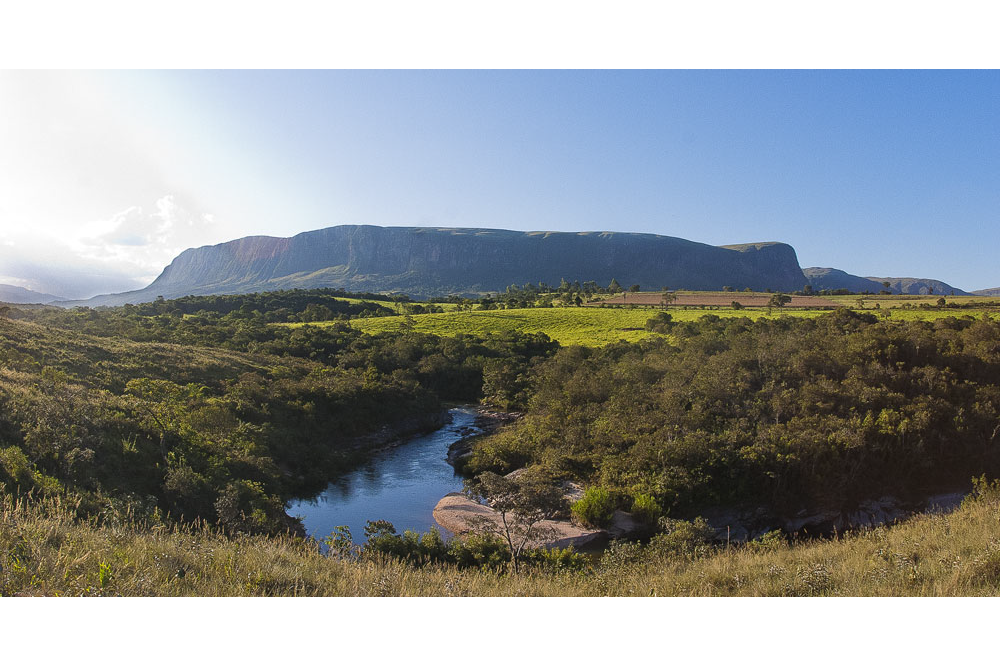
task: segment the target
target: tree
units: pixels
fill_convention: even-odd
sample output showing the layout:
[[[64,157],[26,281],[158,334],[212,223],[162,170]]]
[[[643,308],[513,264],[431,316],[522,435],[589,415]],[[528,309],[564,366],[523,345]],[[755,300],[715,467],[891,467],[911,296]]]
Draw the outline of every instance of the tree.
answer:
[[[675,293],[664,290],[661,296],[660,304],[662,308],[666,308],[670,304],[675,301],[677,297]]]
[[[636,293],[640,292],[640,285],[638,284],[634,284],[629,287],[629,292]]]
[[[617,281],[614,277],[608,287],[608,292],[614,294],[623,291],[621,285]]]
[[[522,474],[515,477],[501,476],[491,472],[487,472],[465,482],[465,492],[468,497],[495,510],[495,515],[478,516],[473,521],[473,528],[477,532],[495,535],[505,541],[510,551],[511,565],[514,572],[518,572],[522,553],[529,543],[540,541],[553,535],[554,529],[540,525],[542,522],[565,510],[566,502],[560,489],[529,474]]]
[[[779,293],[774,293],[771,297],[768,303],[769,308],[772,306],[780,308],[787,304],[791,302],[791,297],[787,295]]]

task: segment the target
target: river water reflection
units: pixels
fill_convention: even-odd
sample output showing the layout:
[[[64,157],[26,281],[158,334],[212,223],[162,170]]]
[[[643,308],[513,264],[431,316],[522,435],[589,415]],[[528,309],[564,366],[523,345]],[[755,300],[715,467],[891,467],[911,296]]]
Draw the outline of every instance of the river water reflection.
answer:
[[[376,454],[366,464],[334,481],[317,497],[292,501],[287,508],[288,515],[302,517],[307,534],[321,541],[337,526],[348,525],[356,544],[364,541],[364,526],[367,521],[381,519],[391,522],[400,533],[407,529],[423,532],[436,525],[431,512],[440,498],[450,492],[461,490],[463,481],[445,459],[451,443],[480,431],[475,425],[476,412],[473,408],[463,407],[450,410],[451,421],[439,430]]]

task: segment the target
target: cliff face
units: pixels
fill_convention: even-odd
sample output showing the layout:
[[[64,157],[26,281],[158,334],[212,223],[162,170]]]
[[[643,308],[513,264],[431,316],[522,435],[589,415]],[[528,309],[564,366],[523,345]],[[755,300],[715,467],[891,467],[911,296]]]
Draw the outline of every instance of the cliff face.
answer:
[[[623,285],[638,283],[645,289],[678,288],[707,290],[728,287],[791,291],[806,284],[793,248],[780,242],[717,247],[667,236],[612,232],[520,232],[503,230],[378,227],[349,225],[308,232],[291,238],[249,237],[214,246],[191,249],[180,254],[147,289],[90,299],[84,305],[112,305],[194,294],[235,293],[295,288],[336,287],[359,291],[398,291],[418,297],[503,290],[509,285],[542,282],[557,285],[562,278],[608,284],[613,278]]]

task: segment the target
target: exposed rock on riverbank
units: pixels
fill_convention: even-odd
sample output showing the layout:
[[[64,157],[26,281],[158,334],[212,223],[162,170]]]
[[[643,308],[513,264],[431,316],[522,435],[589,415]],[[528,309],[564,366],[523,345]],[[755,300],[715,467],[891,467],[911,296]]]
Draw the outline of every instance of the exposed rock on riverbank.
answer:
[[[634,536],[642,532],[642,528],[629,513],[618,510],[614,513],[607,529],[589,529],[573,523],[568,512],[538,523],[537,533],[546,537],[529,542],[531,547],[558,548],[572,547],[578,551],[601,548],[610,540]],[[488,506],[479,504],[461,493],[450,493],[439,501],[433,512],[434,519],[439,525],[460,536],[482,527],[476,524],[485,518],[498,526],[502,525],[499,513]],[[560,487],[567,505],[579,499],[583,494],[582,486],[573,482],[563,482]],[[516,477],[525,473],[523,468],[509,473],[507,477]]]
[[[476,522],[485,519],[501,526],[499,513],[491,508],[477,503],[460,493],[450,493],[440,500],[433,511],[434,520],[443,527],[459,536],[469,533],[476,527]],[[586,529],[564,520],[547,520],[537,523],[539,532],[547,536],[545,541],[529,541],[530,547],[563,548],[571,546],[578,550],[583,550],[603,546],[609,538],[607,531]]]

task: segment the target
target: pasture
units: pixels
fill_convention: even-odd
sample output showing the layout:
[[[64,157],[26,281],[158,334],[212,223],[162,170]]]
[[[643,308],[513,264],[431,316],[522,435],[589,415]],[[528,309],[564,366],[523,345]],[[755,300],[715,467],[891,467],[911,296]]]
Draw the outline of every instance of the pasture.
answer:
[[[773,295],[772,293],[738,292],[705,292],[677,291],[669,293],[673,300],[668,303],[669,307],[729,307],[734,303],[738,303],[743,307],[767,307]],[[631,305],[660,307],[663,301],[663,292],[643,292],[629,293],[625,292],[603,299],[602,303],[610,305]],[[784,308],[837,308],[840,304],[826,297],[812,296],[790,296],[791,301]]]
[[[622,306],[620,296],[580,307],[533,308],[485,310],[456,310],[456,304],[441,304],[449,312],[352,319],[350,325],[366,333],[373,334],[410,328],[418,332],[446,336],[462,334],[483,335],[515,330],[528,333],[544,333],[563,345],[601,346],[621,340],[635,342],[661,335],[644,330],[647,320],[660,310],[659,303],[660,293],[628,293]],[[764,317],[817,317],[835,307],[845,307],[898,321],[931,320],[947,317],[979,317],[1000,316],[1000,299],[985,297],[946,297],[948,303],[962,304],[961,308],[929,308],[920,306],[936,306],[939,297],[900,295],[885,296],[855,295],[817,297],[792,297],[792,302],[784,307],[766,307],[771,294],[732,292],[694,292],[678,291],[676,300],[667,309],[675,321],[693,321],[707,314],[723,317],[746,317],[755,320]],[[747,304],[739,309],[731,307],[732,300]],[[309,326],[324,326],[321,321]],[[299,323],[279,326],[304,326]],[[399,306],[381,301],[384,305]]]
[[[543,308],[471,311],[358,319],[351,320],[351,325],[369,334],[398,330],[408,326],[419,332],[451,337],[460,333],[480,335],[515,330],[530,333],[542,332],[563,345],[601,346],[621,340],[633,342],[660,335],[644,330],[645,323],[655,313],[647,308],[618,308],[563,307],[559,308]],[[693,321],[707,314],[723,317],[747,317],[754,319],[768,316],[766,310],[738,310],[727,308],[708,311],[670,309],[674,321]],[[810,317],[820,315],[823,311],[798,310],[785,313],[789,315]]]

